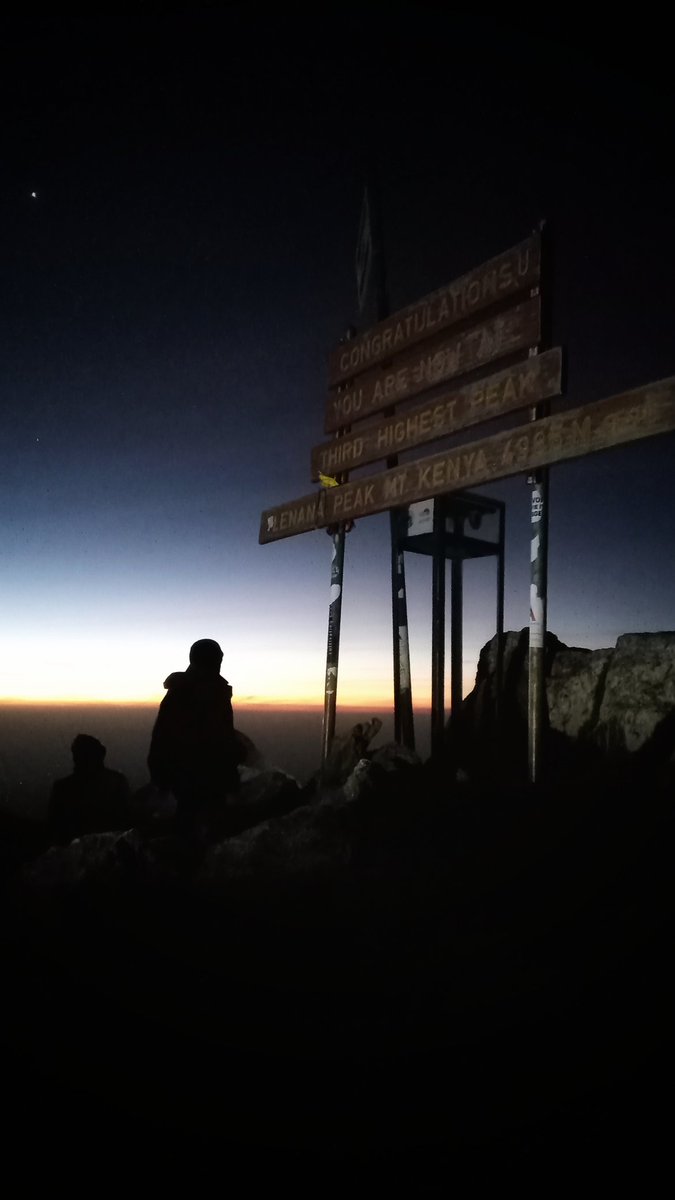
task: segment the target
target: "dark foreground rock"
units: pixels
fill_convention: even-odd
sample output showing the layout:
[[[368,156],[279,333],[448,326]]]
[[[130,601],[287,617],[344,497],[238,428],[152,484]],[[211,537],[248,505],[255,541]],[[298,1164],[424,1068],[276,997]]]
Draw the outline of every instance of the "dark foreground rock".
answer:
[[[109,834],[48,852],[14,873],[6,890],[3,928],[5,1093],[11,1097],[10,1145],[28,1128],[56,1152],[76,1141],[102,1147],[180,1145],[193,1152],[282,1152],[421,1156],[442,1148],[458,1164],[489,1153],[502,1168],[515,1161],[577,1162],[631,1151],[652,1159],[669,1140],[672,1039],[673,798],[656,777],[640,771],[589,789],[456,786],[415,764],[395,772],[363,759],[345,784],[208,848],[187,847],[169,835]]]

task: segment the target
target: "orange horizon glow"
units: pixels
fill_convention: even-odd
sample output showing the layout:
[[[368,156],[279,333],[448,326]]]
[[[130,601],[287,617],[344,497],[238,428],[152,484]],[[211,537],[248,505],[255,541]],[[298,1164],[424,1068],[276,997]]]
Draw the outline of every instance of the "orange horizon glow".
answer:
[[[148,639],[137,637],[86,638],[29,640],[10,639],[0,649],[6,693],[0,696],[0,705],[81,705],[158,706],[166,694],[162,684],[172,668],[180,670],[187,667],[185,649],[177,639]],[[316,653],[283,644],[273,657],[243,641],[228,648],[222,674],[232,683],[234,711],[256,708],[296,710],[322,709],[324,664]],[[341,658],[337,700],[338,709],[387,711],[394,710],[390,660],[378,654],[366,655],[355,650]],[[415,708],[431,708],[430,675],[413,671],[412,689]],[[463,695],[473,688],[476,664],[465,662]],[[450,696],[448,687],[446,693],[448,708]]]
[[[94,707],[113,706],[157,708],[166,692],[154,698],[144,699],[113,697],[106,698],[76,697],[34,697],[18,696],[0,697],[0,709],[4,707],[51,707],[84,706]],[[293,711],[323,711],[324,702],[315,699],[306,701],[293,699],[250,697],[240,700],[233,696],[233,706],[235,710],[256,709],[269,709]],[[378,712],[390,710],[393,712],[393,699],[366,698],[359,701],[354,700],[341,702],[338,696],[337,707],[339,711],[360,711],[371,709]],[[414,701],[416,709],[429,710],[431,705],[429,696]]]

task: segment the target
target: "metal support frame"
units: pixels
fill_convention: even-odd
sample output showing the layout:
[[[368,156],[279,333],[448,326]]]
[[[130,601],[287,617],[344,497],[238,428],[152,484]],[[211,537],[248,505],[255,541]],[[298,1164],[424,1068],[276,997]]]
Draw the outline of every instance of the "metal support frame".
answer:
[[[477,494],[461,492],[433,498],[433,522],[431,531],[414,534],[404,531],[402,518],[398,526],[398,550],[423,554],[432,558],[432,687],[431,742],[432,755],[441,753],[445,736],[445,656],[446,558],[451,559],[451,706],[456,712],[463,701],[463,564],[466,558],[495,556],[497,560],[496,603],[496,631],[499,636],[497,657],[498,691],[503,659],[505,541],[505,502]],[[479,526],[483,515],[496,514],[498,519],[498,534],[496,542],[477,537],[466,530],[467,520],[472,529]],[[449,517],[453,523],[452,531],[447,530]]]

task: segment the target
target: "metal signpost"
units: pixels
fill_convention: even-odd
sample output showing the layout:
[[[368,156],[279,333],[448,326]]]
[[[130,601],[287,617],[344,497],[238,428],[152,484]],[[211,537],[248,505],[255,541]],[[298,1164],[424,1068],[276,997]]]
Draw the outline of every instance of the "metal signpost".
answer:
[[[469,443],[352,482],[319,494],[314,493],[262,512],[259,541],[265,543],[326,526],[346,516],[361,517],[399,505],[484,484],[610,448],[675,430],[675,376],[641,387]]]
[[[322,745],[322,763],[325,763],[335,733],[339,655],[345,539],[345,528],[342,523],[332,534],[332,554],[326,665],[326,673],[324,693],[324,711]]]
[[[562,351],[549,347],[548,304],[541,305],[542,255],[546,263],[546,241],[540,229],[518,245],[337,347],[330,356],[325,428],[338,436],[312,449],[312,477],[335,476],[375,462],[391,463],[393,456],[448,438],[481,423],[530,409],[529,422],[422,457],[415,457],[271,508],[262,513],[259,539],[262,544],[384,511],[395,513],[415,502],[454,494],[517,474],[532,475],[532,551],[530,661],[530,777],[534,782],[540,773],[540,740],[544,690],[543,661],[546,589],[547,469],[550,465],[675,430],[675,376],[551,416],[541,407],[562,391]],[[453,663],[461,662],[461,549],[453,559]],[[437,548],[433,582],[435,610],[440,613],[445,591],[445,547],[441,579],[441,543],[446,534],[440,514],[433,529]],[[437,636],[432,667],[436,720],[440,723],[444,666]],[[452,671],[452,705],[461,703],[461,671]],[[327,666],[327,685],[337,679],[337,639],[333,637],[334,672]],[[467,540],[460,517],[455,529],[458,545]],[[361,250],[371,274],[376,255]],[[392,580],[404,563],[396,563],[392,538]],[[342,563],[334,554],[335,589]],[[340,606],[342,580],[330,604]],[[498,607],[503,622],[503,585]],[[503,558],[503,518],[499,539]],[[367,282],[358,282],[364,295]]]
[[[397,534],[399,511],[392,507],[390,515],[392,626],[394,713],[395,740],[413,750],[415,745],[407,603],[407,594],[404,555],[399,551]],[[381,325],[389,315],[383,233],[379,191],[371,182],[364,195],[364,218],[370,222],[376,318]],[[390,447],[386,459],[387,469],[398,466],[398,449]],[[388,416],[393,417],[395,410],[392,405],[384,409]]]
[[[381,417],[359,424],[352,433],[314,447],[311,453],[311,478],[318,481],[320,474],[334,474],[339,470],[351,469],[382,460],[393,451],[399,453],[442,438],[473,426],[531,406],[560,393],[562,362],[561,350],[556,348],[475,381],[458,385],[391,417]]]
[[[399,522],[399,550],[432,557],[432,681],[431,744],[432,756],[441,751],[445,741],[445,622],[446,562],[449,557],[451,564],[451,707],[456,714],[462,700],[463,658],[463,560],[491,556],[497,559],[497,591],[496,632],[499,637],[496,668],[498,683],[501,678],[504,585],[505,503],[477,493],[461,491],[420,502],[399,511],[408,520]],[[486,519],[494,536],[475,536],[473,531],[479,529]],[[495,532],[492,517],[497,517],[497,528]],[[472,533],[466,533],[467,523]]]
[[[324,686],[324,709],[322,733],[322,746],[321,763],[324,768],[335,733],[336,719],[340,637],[345,547],[347,523],[341,522],[329,529],[332,540],[331,576],[329,602],[325,681]],[[345,473],[339,473],[334,481],[336,486],[346,481],[348,477]],[[353,335],[350,328],[345,335],[345,342]]]
[[[539,778],[546,713],[545,648],[547,621],[548,529],[549,473],[545,465],[527,478],[531,488],[530,521],[531,525],[529,634],[528,657],[528,772],[530,781],[534,783]],[[543,222],[540,227],[541,241],[541,253],[540,262],[544,296],[541,338],[542,344],[547,345],[551,337],[551,322],[550,287],[546,286],[551,277],[551,242],[550,231]],[[548,414],[548,403],[534,403],[530,411],[530,419],[535,422]],[[533,347],[529,354],[538,355],[538,347]]]

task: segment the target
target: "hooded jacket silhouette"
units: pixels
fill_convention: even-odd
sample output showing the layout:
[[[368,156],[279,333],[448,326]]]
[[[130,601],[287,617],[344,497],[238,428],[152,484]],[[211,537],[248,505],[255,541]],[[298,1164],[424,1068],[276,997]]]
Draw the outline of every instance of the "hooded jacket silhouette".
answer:
[[[148,758],[151,779],[160,789],[173,791],[179,806],[196,807],[224,799],[226,793],[237,790],[239,783],[237,769],[240,753],[235,733],[231,699],[232,689],[227,680],[219,674],[223,654],[216,642],[206,639],[194,644],[190,651],[190,664],[186,672],[172,672],[163,683],[168,692],[161,703],[153,731]]]
[[[78,734],[72,742],[73,774],[54,782],[49,800],[48,821],[55,841],[65,844],[85,834],[127,829],[132,823],[130,804],[130,788],[127,780],[123,774],[105,767],[106,747],[92,735]]]

